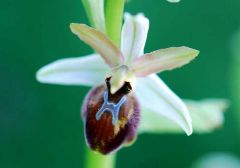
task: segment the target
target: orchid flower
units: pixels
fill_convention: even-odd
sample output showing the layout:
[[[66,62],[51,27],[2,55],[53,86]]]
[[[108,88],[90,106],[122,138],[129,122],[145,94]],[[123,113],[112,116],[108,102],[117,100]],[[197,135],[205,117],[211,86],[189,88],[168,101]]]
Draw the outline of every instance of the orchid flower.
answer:
[[[204,103],[200,104],[188,101],[187,105],[172,91],[166,85],[156,74],[167,70],[171,70],[182,66],[188,63],[198,55],[199,51],[185,46],[179,47],[172,47],[158,50],[144,54],[144,47],[146,42],[149,25],[149,21],[142,13],[135,16],[126,13],[121,36],[121,45],[120,49],[102,32],[83,24],[74,23],[70,24],[71,31],[87,44],[95,50],[96,54],[80,57],[62,59],[45,66],[37,72],[37,80],[43,83],[67,85],[83,85],[93,87],[89,92],[84,101],[82,109],[82,116],[85,127],[85,135],[87,143],[91,149],[95,150],[103,154],[111,153],[125,144],[129,144],[135,140],[138,132],[179,132],[181,127],[188,135],[192,134],[192,122],[189,110],[193,111],[193,117],[197,122],[193,124],[197,130],[199,129],[203,132],[217,126],[222,121],[221,112],[225,103],[221,106],[213,106],[214,112],[205,116],[215,116],[214,120],[215,124],[202,127],[204,121],[199,114],[200,108],[204,111],[209,112]]]

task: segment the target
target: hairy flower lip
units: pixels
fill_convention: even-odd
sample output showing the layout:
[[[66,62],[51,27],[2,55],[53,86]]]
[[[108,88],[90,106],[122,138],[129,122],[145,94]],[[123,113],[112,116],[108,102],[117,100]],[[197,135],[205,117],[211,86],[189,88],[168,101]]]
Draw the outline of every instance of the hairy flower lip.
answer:
[[[137,129],[139,122],[140,117],[139,116],[139,105],[136,99],[133,94],[130,94],[127,99],[127,102],[121,107],[119,115],[119,120],[116,125],[112,124],[112,118],[111,114],[107,112],[102,114],[101,119],[97,121],[95,117],[96,113],[102,104],[103,102],[102,93],[107,89],[105,85],[100,85],[90,90],[88,94],[82,107],[82,114],[84,122],[86,142],[90,148],[103,154],[108,154],[120,148],[123,144],[128,143],[134,139],[137,135]],[[115,102],[120,98],[113,96],[111,101]],[[120,97],[119,93],[115,93]]]

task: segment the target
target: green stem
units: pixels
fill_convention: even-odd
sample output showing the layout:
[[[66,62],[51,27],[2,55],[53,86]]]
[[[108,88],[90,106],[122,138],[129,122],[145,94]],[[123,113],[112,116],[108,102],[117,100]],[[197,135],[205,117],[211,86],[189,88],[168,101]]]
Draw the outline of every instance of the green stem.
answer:
[[[89,149],[86,149],[86,153],[85,168],[114,168],[115,166],[115,160],[116,156],[115,155],[117,154],[103,155],[99,154],[94,152]]]
[[[106,32],[110,39],[119,47],[120,45],[121,34],[122,22],[124,6],[124,1],[126,0],[106,0],[105,18],[106,24]],[[85,162],[85,168],[114,168],[115,166],[115,162],[116,154],[106,155],[102,155],[94,152],[89,149],[86,149]],[[84,6],[89,20],[92,26],[97,27],[100,25],[93,25],[96,24],[100,24],[96,22],[95,23],[91,11],[91,5],[88,0],[82,0],[82,2]]]
[[[125,0],[106,0],[106,8],[105,12],[106,26],[106,30],[107,34],[112,41],[119,47],[120,46],[121,34],[122,20],[123,16],[124,4]]]

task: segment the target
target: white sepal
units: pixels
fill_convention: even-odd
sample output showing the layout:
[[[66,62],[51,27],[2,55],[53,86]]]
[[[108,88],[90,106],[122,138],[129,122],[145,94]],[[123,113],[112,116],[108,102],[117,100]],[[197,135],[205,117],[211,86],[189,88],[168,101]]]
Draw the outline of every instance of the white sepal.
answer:
[[[171,91],[157,75],[150,75],[150,76],[143,78],[139,78],[137,82],[136,91],[137,98],[138,98],[143,109],[147,109],[155,113],[156,119],[163,117],[167,118],[179,125],[186,133],[187,135],[191,135],[192,133],[192,121],[188,110],[186,106],[180,98]],[[143,119],[142,123],[143,121],[144,123],[144,117]],[[161,120],[158,121],[161,122]]]
[[[54,84],[67,85],[78,85],[95,86],[104,83],[105,76],[106,74],[109,70],[109,68],[104,62],[98,54],[93,54],[91,55],[82,57],[70,58],[61,59],[47,65],[41,68],[37,73],[36,77],[39,82],[44,83]]]

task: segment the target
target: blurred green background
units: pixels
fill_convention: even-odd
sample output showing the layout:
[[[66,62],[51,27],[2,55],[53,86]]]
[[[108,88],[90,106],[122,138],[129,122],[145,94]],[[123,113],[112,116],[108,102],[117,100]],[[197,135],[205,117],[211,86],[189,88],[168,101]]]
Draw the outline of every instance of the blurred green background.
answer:
[[[80,0],[44,0],[40,1],[28,0],[0,0],[0,7],[0,134],[0,168],[49,168],[83,168],[85,145],[82,122],[80,118],[80,107],[83,99],[89,88],[80,86],[72,87],[40,84],[36,82],[35,73],[42,66],[55,60],[66,57],[85,55],[90,53],[91,49],[75,37],[69,30],[69,22],[76,22],[86,23],[87,19]],[[240,74],[236,72],[240,63],[236,64],[236,56],[234,60],[231,51],[231,39],[240,26],[240,0],[214,0],[208,1],[184,0],[177,4],[171,4],[164,0],[133,0],[126,5],[125,10],[134,14],[142,11],[150,20],[150,29],[145,51],[150,51],[171,46],[179,46],[184,45],[201,50],[200,56],[190,64],[180,69],[164,73],[160,75],[170,87],[182,98],[201,99],[210,97],[219,98],[227,98],[231,100],[231,107],[225,115],[225,125],[213,133],[204,135],[193,134],[190,138],[184,135],[140,135],[136,143],[131,147],[120,150],[117,162],[117,168],[143,168],[147,167],[156,168],[189,168],[196,159],[209,152],[224,151],[240,156],[240,108],[238,112],[236,95],[240,95],[240,91],[233,82],[238,82],[237,78]]]

